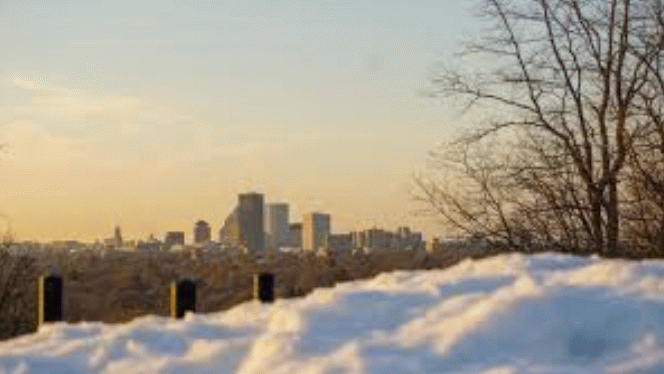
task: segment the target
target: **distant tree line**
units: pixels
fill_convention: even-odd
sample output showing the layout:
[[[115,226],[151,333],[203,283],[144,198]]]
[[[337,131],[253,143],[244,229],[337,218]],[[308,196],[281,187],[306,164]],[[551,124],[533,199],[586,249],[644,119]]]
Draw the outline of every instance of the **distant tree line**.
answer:
[[[377,250],[367,254],[344,253],[323,255],[311,253],[282,253],[257,259],[245,254],[218,251],[201,253],[195,257],[183,252],[133,251],[110,251],[104,254],[94,251],[38,251],[21,254],[13,252],[5,245],[0,247],[0,339],[32,332],[37,328],[37,280],[39,275],[55,272],[63,279],[63,319],[69,322],[85,321],[124,322],[145,314],[169,316],[169,288],[171,283],[181,277],[193,279],[197,282],[197,313],[218,312],[253,298],[253,274],[269,271],[275,275],[275,294],[277,298],[284,298],[304,296],[316,288],[332,286],[336,283],[369,277],[392,270],[438,268],[449,266],[468,256],[486,256],[492,253],[484,249],[461,248],[433,253],[420,251]]]

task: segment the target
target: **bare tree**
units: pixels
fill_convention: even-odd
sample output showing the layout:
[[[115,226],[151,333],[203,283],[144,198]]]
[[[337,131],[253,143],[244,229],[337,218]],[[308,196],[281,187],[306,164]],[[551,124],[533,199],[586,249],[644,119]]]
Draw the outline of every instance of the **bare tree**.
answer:
[[[33,331],[36,326],[36,292],[36,263],[35,259],[25,254],[16,253],[12,252],[13,235],[11,229],[11,221],[8,216],[0,212],[0,339],[6,338]],[[6,151],[8,145],[0,143],[0,153]]]
[[[645,51],[636,50],[630,51],[647,69],[649,80],[639,92],[640,105],[639,110],[644,112],[649,124],[647,129],[630,150],[628,161],[631,173],[628,184],[628,201],[625,218],[627,238],[649,252],[661,256],[664,252],[664,99],[664,79],[662,75],[663,66],[660,52],[664,42],[664,4],[654,1],[647,10],[649,13],[650,27],[634,33],[633,37],[644,47]]]
[[[483,223],[485,232],[517,244],[515,234],[527,232],[544,241],[559,243],[571,248],[587,248],[609,255],[617,254],[622,233],[623,211],[626,205],[625,179],[640,159],[637,145],[652,144],[662,103],[661,68],[659,64],[664,47],[664,35],[662,31],[661,0],[482,0],[482,15],[492,24],[476,43],[468,43],[461,57],[493,62],[494,67],[469,74],[456,69],[444,69],[432,77],[433,88],[429,94],[438,97],[464,99],[468,109],[482,105],[503,114],[483,125],[470,136],[457,139],[453,146],[463,148],[465,156],[454,160],[435,152],[439,172],[448,173],[453,164],[465,185],[463,197],[429,177],[416,178],[421,197],[442,213],[445,220],[464,230],[477,229],[477,220],[491,210],[491,224]],[[476,151],[490,144],[505,146],[510,149],[498,162],[482,160]]]

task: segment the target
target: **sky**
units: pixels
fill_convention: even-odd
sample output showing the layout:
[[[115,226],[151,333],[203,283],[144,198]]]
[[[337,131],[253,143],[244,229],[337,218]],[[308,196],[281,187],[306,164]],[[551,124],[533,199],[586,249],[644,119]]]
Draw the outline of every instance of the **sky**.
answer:
[[[425,169],[427,151],[451,137],[464,121],[454,109],[418,95],[426,87],[428,72],[440,61],[451,60],[461,41],[479,29],[467,2],[422,0],[404,1],[177,1],[20,0],[0,2],[0,142],[9,145],[0,157],[0,215],[8,219],[18,240],[76,239],[88,241],[111,236],[115,225],[120,225],[126,238],[144,238],[153,233],[158,237],[170,230],[183,230],[189,237],[196,219],[208,220],[216,232],[237,201],[237,194],[251,190],[265,193],[266,201],[288,201],[291,205],[291,221],[300,221],[302,213],[316,210],[331,213],[333,233],[376,225],[391,229],[403,223],[425,232],[425,236],[438,236],[440,230],[434,219],[413,214],[420,206],[412,202],[412,174]]]

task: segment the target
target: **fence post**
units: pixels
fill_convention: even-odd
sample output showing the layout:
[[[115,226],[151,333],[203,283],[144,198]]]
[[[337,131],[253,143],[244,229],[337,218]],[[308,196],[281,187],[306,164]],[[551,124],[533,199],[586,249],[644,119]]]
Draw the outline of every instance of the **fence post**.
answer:
[[[172,319],[178,319],[183,318],[186,311],[190,311],[195,312],[196,302],[196,283],[189,279],[183,279],[174,282],[171,284],[170,295],[170,310]]]
[[[274,301],[274,274],[270,273],[260,273],[254,275],[254,298],[264,303],[270,303]]]
[[[62,316],[63,284],[61,275],[53,274],[41,275],[38,280],[37,294],[38,298],[37,308],[38,312],[37,318],[38,326],[42,326],[44,323],[62,321]]]
[[[318,287],[325,288],[329,288],[334,287],[334,280],[331,276],[323,274],[318,276]]]

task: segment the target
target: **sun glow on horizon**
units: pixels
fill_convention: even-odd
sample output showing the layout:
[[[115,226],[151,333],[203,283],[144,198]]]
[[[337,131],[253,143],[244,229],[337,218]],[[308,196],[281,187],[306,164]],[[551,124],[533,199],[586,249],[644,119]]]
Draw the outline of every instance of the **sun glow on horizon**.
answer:
[[[159,4],[101,0],[83,7],[74,2],[7,2],[0,5],[0,24],[11,26],[0,37],[0,45],[8,46],[0,70],[0,142],[9,145],[0,156],[0,211],[10,217],[17,238],[45,240],[74,238],[89,241],[110,236],[118,216],[126,236],[139,238],[172,230],[190,232],[196,219],[207,219],[216,231],[234,205],[237,194],[260,185],[268,201],[283,199],[295,207],[293,221],[309,210],[323,210],[331,214],[333,231],[349,231],[362,224],[393,228],[404,223],[429,233],[439,230],[433,220],[411,214],[416,208],[408,192],[412,173],[423,168],[427,152],[459,125],[448,109],[423,99],[416,94],[426,83],[427,70],[473,26],[458,22],[471,19],[467,10],[424,1],[384,3],[366,1],[260,4],[252,1],[233,5],[204,1],[193,4]]]

